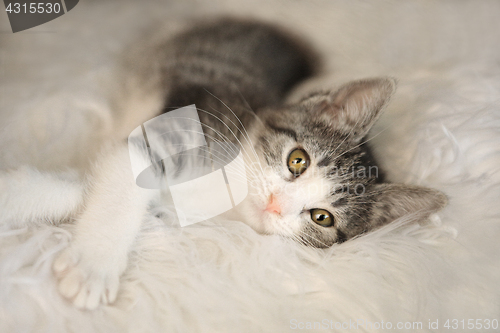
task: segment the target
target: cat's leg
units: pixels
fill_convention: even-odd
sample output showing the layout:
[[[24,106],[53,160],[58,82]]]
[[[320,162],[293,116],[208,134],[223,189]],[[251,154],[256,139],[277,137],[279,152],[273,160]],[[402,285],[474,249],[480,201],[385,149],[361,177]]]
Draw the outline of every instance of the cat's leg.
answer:
[[[76,171],[58,172],[41,172],[33,168],[25,166],[18,169],[7,171],[0,173],[0,224],[5,224],[16,227],[21,227],[32,224],[48,223],[57,224],[76,212],[82,205],[83,201],[84,185]]]
[[[59,291],[65,297],[72,300],[76,307],[91,309],[96,308],[100,302],[105,303],[111,303],[116,299],[120,276],[124,271],[127,265],[129,251],[140,228],[141,222],[146,214],[149,203],[158,196],[159,191],[142,189],[136,185],[132,174],[128,148],[125,145],[113,148],[108,154],[103,154],[94,167],[85,202],[85,209],[77,219],[72,240],[68,248],[64,250],[54,262],[53,267],[54,272],[59,280]]]

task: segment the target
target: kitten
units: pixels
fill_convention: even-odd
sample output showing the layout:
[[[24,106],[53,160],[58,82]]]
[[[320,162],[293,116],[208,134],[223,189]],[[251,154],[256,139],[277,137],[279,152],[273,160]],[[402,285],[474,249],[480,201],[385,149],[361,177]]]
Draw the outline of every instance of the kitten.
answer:
[[[315,247],[327,247],[370,231],[406,214],[419,212],[424,217],[442,208],[448,200],[440,191],[410,185],[385,183],[366,142],[366,136],[395,91],[396,82],[389,78],[377,78],[351,82],[334,91],[315,93],[294,104],[284,105],[283,99],[292,87],[315,73],[317,58],[301,41],[273,26],[257,22],[226,19],[199,25],[155,46],[154,59],[145,60],[141,65],[149,68],[144,73],[155,72],[159,79],[154,82],[162,88],[164,101],[163,112],[195,103],[208,142],[221,141],[239,145],[244,154],[249,190],[248,196],[236,209],[241,219],[260,233],[281,235]],[[120,276],[126,268],[128,252],[140,227],[141,220],[155,196],[154,191],[142,189],[135,184],[130,168],[129,151],[125,145],[118,145],[102,154],[92,171],[92,180],[86,190],[85,207],[77,218],[71,244],[54,262],[53,269],[59,280],[59,291],[79,307],[93,309],[100,303],[110,303],[116,299]],[[144,83],[148,80],[147,74],[143,74]],[[157,165],[156,173],[163,172]],[[184,162],[178,161],[181,169]]]

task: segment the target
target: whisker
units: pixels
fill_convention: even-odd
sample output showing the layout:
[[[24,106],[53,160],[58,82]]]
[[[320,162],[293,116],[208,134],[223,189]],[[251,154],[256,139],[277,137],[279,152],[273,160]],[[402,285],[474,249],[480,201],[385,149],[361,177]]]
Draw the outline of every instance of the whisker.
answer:
[[[306,236],[320,244],[325,247],[327,247],[329,246],[325,243],[321,241],[315,237],[312,237],[314,236],[308,234],[301,230],[299,230],[299,233]],[[311,246],[316,247],[313,243],[309,241],[309,244],[311,244]]]
[[[393,125],[393,123],[391,123],[372,137],[362,142],[348,150],[344,152],[340,155],[334,158],[334,161],[342,156],[347,153],[351,151],[372,140],[385,131]]]
[[[254,116],[256,120],[258,120],[263,126],[264,124],[260,118],[252,108],[246,99],[241,92],[237,85],[233,83],[234,88],[237,90],[241,97],[244,102],[250,111],[244,110],[248,112],[253,116]]]
[[[193,130],[173,130],[175,131],[170,131],[165,133],[171,133],[175,132],[186,133],[203,134],[204,135],[208,138],[213,140],[215,142],[222,142],[216,138],[215,137],[205,133]],[[234,144],[224,135],[221,132],[210,126],[202,123],[199,121],[195,121],[198,123],[202,126],[203,126],[212,130],[222,139],[223,139],[230,144],[228,146],[232,147]],[[190,118],[184,117],[173,117],[173,119],[178,119],[191,120],[195,120]],[[245,147],[241,147],[243,153],[247,155],[247,153],[244,148]],[[219,121],[223,123],[221,119],[215,116]],[[224,123],[229,129],[232,133],[234,136],[234,134],[228,126]],[[258,162],[261,171],[263,171],[261,166]],[[233,152],[236,152],[236,150],[231,148]],[[235,135],[236,141],[237,139],[239,143],[239,141]],[[204,110],[200,110],[205,112],[207,112]],[[252,173],[255,170],[251,170]],[[182,144],[177,144],[180,145],[184,145]]]
[[[212,116],[222,123],[231,133],[237,141],[239,144],[241,149],[248,155],[249,155],[246,151],[245,147],[236,135],[227,124],[223,122],[220,118],[213,114],[207,111],[202,109],[198,109],[199,111],[207,113],[207,114]],[[248,143],[249,141],[249,147],[256,158],[258,161],[258,156],[254,148],[250,138],[248,138],[243,135],[243,136]],[[204,126],[211,129],[215,132],[221,137],[225,137],[221,132],[208,125],[204,124],[201,124]],[[214,109],[214,111],[218,112],[225,116],[231,123],[237,127],[237,125],[229,118],[221,112],[217,110]],[[237,116],[235,114],[235,116],[241,124],[241,122]],[[261,166],[259,162],[259,166],[261,169],[261,171],[263,171]],[[242,124],[243,128],[245,127]],[[240,128],[239,131],[241,132]]]
[[[347,139],[348,138],[351,136],[354,130],[358,124],[358,122],[362,119],[360,118],[359,118],[354,125],[355,126],[352,126],[350,131],[348,135],[344,138],[330,155],[330,156],[334,156],[335,153]],[[333,112],[334,110],[332,105],[330,105],[330,109],[331,108]],[[340,110],[341,113],[344,110]]]
[[[242,127],[245,132],[244,138],[248,141],[247,142],[253,150],[253,142],[251,142],[251,140],[244,126],[238,116],[236,116],[236,115],[230,107],[219,98],[210,92],[205,88],[204,89],[205,91],[215,98],[227,108],[236,118]],[[262,124],[262,121],[257,117],[258,116],[254,113],[256,117]],[[255,157],[258,158],[258,156],[256,152],[254,150]],[[240,129],[240,131],[243,135],[243,133]]]

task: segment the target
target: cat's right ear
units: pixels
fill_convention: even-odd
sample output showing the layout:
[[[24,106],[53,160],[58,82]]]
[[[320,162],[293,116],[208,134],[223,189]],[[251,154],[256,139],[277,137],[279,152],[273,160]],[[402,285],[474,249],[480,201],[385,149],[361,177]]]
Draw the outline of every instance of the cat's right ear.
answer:
[[[356,142],[361,140],[368,132],[379,117],[381,112],[388,103],[396,88],[396,80],[392,78],[385,78],[380,78],[368,79],[350,82],[342,86],[334,92],[314,94],[301,102],[307,109],[316,114],[329,121],[336,130],[346,134]]]
[[[447,196],[438,190],[419,186],[393,183],[384,183],[375,185],[367,192],[367,200],[373,203],[370,224],[366,229],[369,230],[379,227],[407,214],[417,214],[423,217],[427,217],[431,214],[441,210],[448,202]]]

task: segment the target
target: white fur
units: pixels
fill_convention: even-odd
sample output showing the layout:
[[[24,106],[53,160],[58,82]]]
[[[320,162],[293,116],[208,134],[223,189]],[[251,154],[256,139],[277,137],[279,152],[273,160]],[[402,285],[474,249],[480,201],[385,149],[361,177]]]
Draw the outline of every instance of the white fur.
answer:
[[[82,214],[78,216],[73,233],[74,237],[69,247],[58,256],[53,265],[54,271],[59,280],[59,290],[63,296],[73,300],[76,307],[94,309],[101,302],[105,304],[115,302],[119,284],[119,279],[127,265],[129,250],[135,239],[148,206],[155,197],[159,195],[158,191],[142,189],[136,185],[132,173],[128,148],[124,145],[110,147],[101,153],[91,173],[93,177],[86,196],[85,208]]]
[[[267,165],[263,156],[257,153],[247,155],[247,173],[250,186],[248,196],[236,210],[238,214],[244,214],[240,218],[254,229],[261,233],[293,236],[298,234],[303,225],[305,210],[316,208],[329,209],[330,205],[326,200],[331,190],[331,182],[325,181],[324,176],[316,167],[317,162],[313,157],[307,171],[293,182],[286,181],[273,169]],[[286,162],[288,153],[295,147],[296,143],[291,139],[288,145],[283,149],[282,164],[284,174],[288,173]],[[272,193],[281,209],[280,214],[265,211]],[[255,134],[251,131],[250,138],[258,139]],[[255,158],[259,158],[259,163],[255,163]]]
[[[3,34],[1,67],[5,75],[0,87],[2,105],[0,157],[3,168],[12,168],[28,163],[54,172],[66,164],[85,170],[101,148],[96,144],[118,132],[121,136],[133,124],[117,118],[108,101],[114,55],[152,21],[223,12],[245,13],[296,27],[328,56],[325,77],[306,86],[330,87],[355,78],[387,74],[401,78],[397,94],[371,135],[391,179],[439,188],[449,195],[451,204],[428,225],[420,225],[409,218],[378,231],[324,251],[306,247],[271,236],[260,236],[241,222],[219,219],[181,229],[172,224],[172,207],[150,212],[142,226],[131,216],[120,216],[119,205],[99,207],[101,189],[89,187],[90,198],[85,207],[97,205],[100,212],[81,225],[91,233],[93,223],[106,223],[118,213],[114,236],[124,248],[132,242],[118,221],[130,220],[139,230],[115,303],[90,311],[80,311],[60,296],[51,266],[78,226],[70,223],[14,229],[11,223],[20,224],[34,216],[65,216],[67,208],[80,206],[79,191],[68,190],[69,196],[51,189],[65,188],[67,179],[52,175],[42,181],[32,168],[25,172],[37,185],[15,186],[7,196],[2,190],[2,217],[9,216],[9,224],[0,225],[0,331],[102,332],[119,331],[279,332],[290,330],[291,319],[299,322],[364,320],[374,322],[422,321],[424,331],[430,332],[427,322],[439,319],[439,332],[447,319],[498,319],[499,223],[500,75],[497,56],[500,33],[499,4],[492,2],[386,2],[374,4],[362,1],[254,2],[228,1],[214,3],[167,2],[161,6],[154,2],[81,2],[70,13],[33,30],[58,32]],[[116,271],[123,269],[123,258],[109,266],[105,255],[102,262],[89,262],[74,238],[68,254],[83,258],[68,272],[85,284],[90,280],[81,277],[81,266],[97,264],[101,291],[108,287],[112,299],[116,285]],[[64,198],[37,209],[35,187]],[[16,184],[15,175],[2,173],[2,184]],[[14,212],[5,200],[27,207]],[[158,105],[146,96],[146,112]],[[97,178],[118,177],[124,174],[97,173]],[[115,249],[95,248],[96,253],[109,253]],[[0,23],[3,30],[9,30],[4,18]],[[51,124],[62,131],[46,130]],[[359,331],[378,331],[362,326]],[[85,299],[92,305],[95,297]],[[125,186],[125,194],[133,188]]]
[[[37,224],[58,223],[74,214],[80,207],[83,203],[83,194],[84,187],[76,172],[64,172],[42,173],[35,169],[25,166],[14,171],[4,172],[0,175],[0,211],[2,211],[0,218],[0,223],[8,225],[19,226],[23,227],[26,223],[33,224]]]

